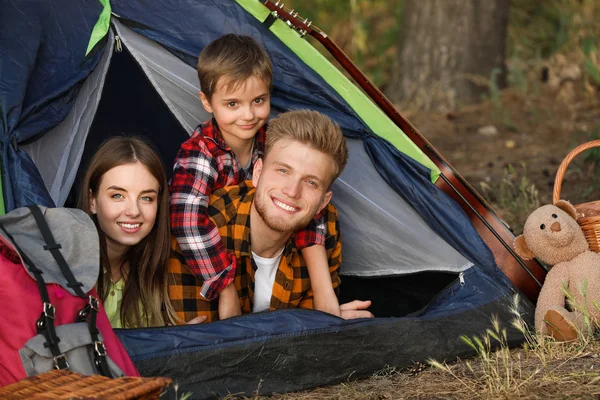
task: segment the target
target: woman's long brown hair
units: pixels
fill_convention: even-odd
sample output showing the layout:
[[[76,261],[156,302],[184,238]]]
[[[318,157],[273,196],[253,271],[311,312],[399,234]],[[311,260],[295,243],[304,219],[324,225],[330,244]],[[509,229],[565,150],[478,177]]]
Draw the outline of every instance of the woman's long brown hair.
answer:
[[[105,141],[91,159],[83,180],[78,203],[78,207],[90,215],[96,224],[100,239],[100,255],[101,267],[97,286],[100,298],[105,301],[107,297],[111,274],[106,275],[105,271],[110,269],[106,245],[106,237],[100,228],[95,214],[90,213],[90,195],[96,197],[104,174],[111,169],[118,166],[138,162],[144,165],[159,183],[158,206],[155,223],[150,233],[139,243],[131,247],[126,254],[123,261],[129,263],[129,271],[125,276],[125,283],[120,313],[123,327],[160,326],[168,322],[173,323],[179,320],[169,300],[168,291],[169,276],[168,271],[168,261],[170,249],[169,194],[165,172],[161,161],[156,151],[143,139],[135,137],[115,136]]]

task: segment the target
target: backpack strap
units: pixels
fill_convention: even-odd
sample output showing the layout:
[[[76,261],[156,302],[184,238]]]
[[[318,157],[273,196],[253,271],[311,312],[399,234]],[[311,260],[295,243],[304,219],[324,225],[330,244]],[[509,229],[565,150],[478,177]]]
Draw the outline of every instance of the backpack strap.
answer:
[[[87,320],[89,332],[94,345],[94,363],[97,370],[101,375],[111,378],[113,377],[108,366],[106,349],[99,337],[99,331],[96,325],[96,319],[99,308],[99,300],[91,295],[87,296],[81,289],[83,285],[77,281],[60,251],[61,245],[56,243],[48,225],[41,211],[37,205],[28,206],[46,243],[44,249],[50,251],[71,288],[77,293],[78,297],[89,298],[88,304],[83,309],[79,311],[77,321],[82,322]],[[69,365],[65,356],[58,347],[60,340],[57,335],[54,324],[54,316],[55,308],[50,302],[45,282],[42,276],[43,272],[38,268],[20,248],[12,236],[0,221],[0,228],[11,241],[25,262],[27,267],[35,277],[44,306],[41,317],[36,323],[37,332],[43,334],[46,339],[45,346],[49,347],[54,359],[55,369],[68,369]]]
[[[43,272],[35,266],[35,265],[20,248],[9,232],[5,229],[4,225],[0,221],[0,228],[3,232],[11,241],[23,259],[27,267],[35,277],[43,304],[43,309],[40,317],[36,323],[36,331],[41,334],[46,338],[45,346],[49,348],[54,360],[55,369],[68,369],[69,365],[64,354],[60,350],[58,344],[60,340],[57,335],[54,324],[55,312],[55,307],[51,304],[48,293],[46,288],[46,284],[42,276]]]
[[[87,320],[88,324],[88,328],[93,342],[94,342],[94,361],[96,368],[100,373],[102,375],[111,378],[113,378],[108,365],[106,356],[107,354],[105,346],[99,337],[99,331],[97,327],[96,320],[97,314],[99,310],[99,300],[93,296],[89,296],[89,302],[78,314],[77,321],[82,322]]]
[[[81,288],[84,285],[77,280],[70,269],[60,250],[62,246],[56,242],[48,225],[38,205],[28,205],[27,207],[31,212],[46,244],[43,248],[50,252],[57,263],[63,275],[67,280],[67,286],[73,289],[78,297],[85,298],[87,297]]]
[[[81,288],[83,284],[77,281],[69,267],[60,250],[62,246],[56,242],[39,206],[35,205],[29,205],[27,206],[34,217],[37,225],[46,243],[44,249],[49,251],[57,263],[63,275],[68,281],[67,286],[71,287],[80,298],[88,298],[88,303],[78,314],[77,320],[82,322],[87,319],[89,332],[94,345],[94,362],[97,370],[102,375],[112,378],[112,376],[107,361],[105,344],[99,338],[99,331],[96,324],[96,319],[99,308],[99,300],[91,295],[87,297]]]

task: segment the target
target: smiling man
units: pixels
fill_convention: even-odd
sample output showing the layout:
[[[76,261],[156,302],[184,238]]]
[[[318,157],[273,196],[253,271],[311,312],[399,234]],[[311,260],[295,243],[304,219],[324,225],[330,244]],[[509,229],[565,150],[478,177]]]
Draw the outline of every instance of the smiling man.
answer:
[[[238,259],[235,282],[243,313],[299,307],[313,308],[313,292],[306,263],[301,253],[296,247],[295,233],[305,228],[314,217],[322,213],[327,226],[325,246],[329,263],[330,284],[336,289],[340,284],[341,245],[337,212],[329,202],[332,196],[330,186],[343,170],[348,157],[345,140],[339,127],[327,117],[315,111],[299,110],[285,113],[271,121],[267,134],[264,159],[256,162],[251,181],[217,190],[210,197],[209,216],[218,228],[226,249]],[[197,295],[199,282],[189,275],[181,257],[175,250],[170,266],[177,283],[170,288],[172,302],[179,315],[187,321],[200,316],[206,316],[208,321],[217,319],[217,301],[208,302]],[[340,315],[345,318],[373,317],[366,309],[370,301],[354,301],[340,305]]]

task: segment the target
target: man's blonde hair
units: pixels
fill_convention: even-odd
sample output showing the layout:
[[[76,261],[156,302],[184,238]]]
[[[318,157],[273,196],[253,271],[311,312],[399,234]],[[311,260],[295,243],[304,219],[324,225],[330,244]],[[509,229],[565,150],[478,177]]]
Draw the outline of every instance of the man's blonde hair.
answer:
[[[206,46],[199,55],[197,67],[201,90],[210,103],[213,94],[220,79],[224,77],[227,91],[235,90],[247,80],[252,77],[256,77],[264,82],[270,93],[272,86],[272,64],[267,51],[251,37],[233,34],[227,34],[217,39]]]
[[[306,145],[327,155],[332,159],[334,167],[333,175],[330,184],[340,175],[346,164],[348,157],[348,152],[345,139],[339,126],[327,116],[316,111],[308,110],[296,110],[286,112],[281,114],[276,118],[270,121],[266,135],[265,153],[264,157],[266,158],[269,152],[277,141],[286,139],[296,141]]]

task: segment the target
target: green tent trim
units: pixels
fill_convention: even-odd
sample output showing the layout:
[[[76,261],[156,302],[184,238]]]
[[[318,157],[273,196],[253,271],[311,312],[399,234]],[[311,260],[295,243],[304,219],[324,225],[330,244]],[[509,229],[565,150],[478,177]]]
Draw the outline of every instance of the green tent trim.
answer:
[[[283,21],[278,19],[271,25],[270,30],[274,34],[304,62],[324,79],[353,109],[363,121],[374,133],[390,142],[400,151],[431,170],[431,181],[435,182],[440,174],[440,170],[404,133],[400,128],[391,121],[379,107],[334,66],[316,49]],[[264,21],[271,12],[257,0],[236,0],[244,9],[260,21]]]
[[[107,35],[110,26],[111,12],[110,0],[99,0],[103,7],[98,20],[93,28],[89,43],[86,52],[86,57],[89,53],[100,40]]]

